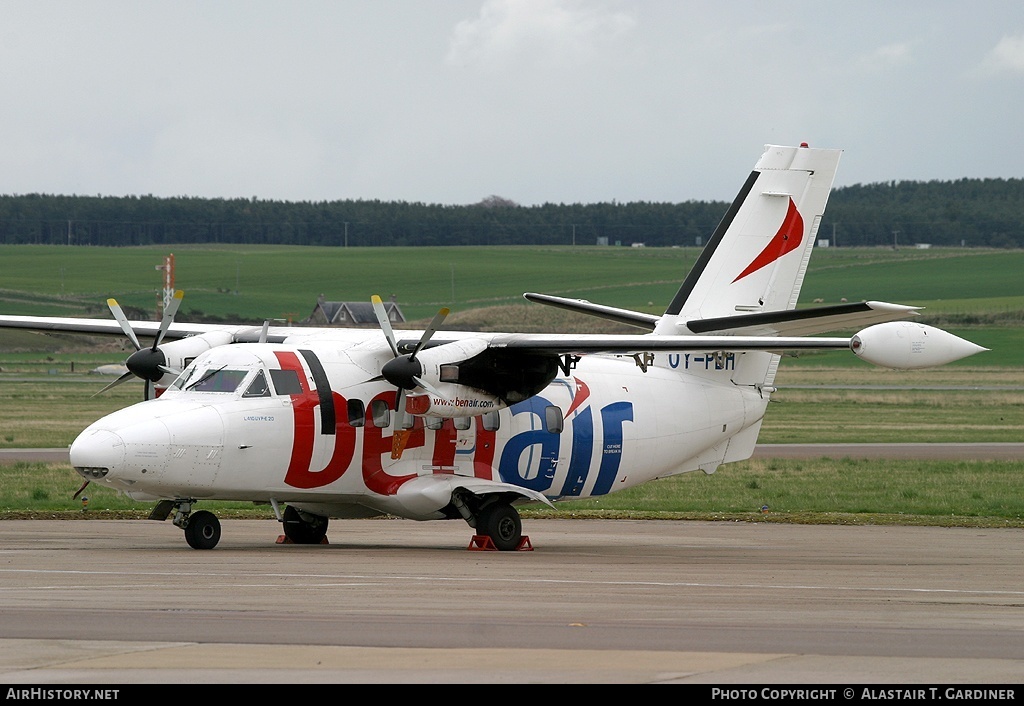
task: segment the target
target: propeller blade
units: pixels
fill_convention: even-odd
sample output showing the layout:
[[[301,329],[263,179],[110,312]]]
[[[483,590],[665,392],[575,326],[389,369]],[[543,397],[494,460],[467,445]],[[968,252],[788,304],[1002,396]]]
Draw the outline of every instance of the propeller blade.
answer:
[[[136,376],[130,370],[120,376],[115,380],[105,386],[100,390],[92,395],[92,397],[97,396],[110,389]]]
[[[405,408],[406,391],[402,388],[398,388],[396,397],[395,414],[395,428],[399,430],[404,429],[407,414]]]
[[[163,315],[160,327],[152,345],[152,350],[155,351],[169,328],[180,305],[184,294],[182,290],[176,290],[170,302],[165,309]]]
[[[377,295],[372,295],[371,301],[380,326],[383,331],[395,357],[399,357],[395,336],[381,298]]]
[[[416,356],[438,329],[450,312],[446,307],[439,310],[427,328],[410,356],[410,360],[415,360]]]
[[[131,327],[122,309],[114,298],[110,298],[106,301],[112,314],[121,327],[122,330],[133,344],[137,352],[142,348],[134,331]]]
[[[416,385],[425,390],[432,395],[446,401],[449,399],[434,387],[421,378],[415,376],[412,378]]]
[[[399,386],[396,398],[395,413],[395,430],[392,437],[392,444],[391,459],[400,459],[408,440],[410,430],[405,428],[407,414],[405,410],[405,403],[406,393],[404,389]]]
[[[266,320],[263,325],[259,339],[259,343],[266,343],[268,338],[269,326],[269,320]]]

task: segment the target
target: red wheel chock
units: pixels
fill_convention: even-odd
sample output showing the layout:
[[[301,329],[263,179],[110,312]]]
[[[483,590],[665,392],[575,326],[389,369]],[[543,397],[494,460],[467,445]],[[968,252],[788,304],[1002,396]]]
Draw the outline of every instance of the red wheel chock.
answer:
[[[475,551],[497,551],[497,548],[490,537],[486,535],[474,535],[467,549]],[[532,545],[528,536],[523,536],[515,551],[533,551]]]
[[[277,539],[275,543],[278,544],[295,544],[292,540],[288,539],[287,536],[282,534]],[[325,538],[318,544],[325,545],[329,544],[328,538],[324,537]]]

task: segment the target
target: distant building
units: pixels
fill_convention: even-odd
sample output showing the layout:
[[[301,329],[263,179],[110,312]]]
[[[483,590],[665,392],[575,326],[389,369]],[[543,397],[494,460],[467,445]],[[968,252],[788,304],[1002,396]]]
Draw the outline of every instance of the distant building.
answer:
[[[303,322],[310,325],[331,326],[374,326],[379,325],[372,305],[369,301],[363,302],[348,302],[326,301],[321,293],[309,317]],[[385,310],[391,323],[404,323],[406,320],[393,295],[389,301],[383,301]]]

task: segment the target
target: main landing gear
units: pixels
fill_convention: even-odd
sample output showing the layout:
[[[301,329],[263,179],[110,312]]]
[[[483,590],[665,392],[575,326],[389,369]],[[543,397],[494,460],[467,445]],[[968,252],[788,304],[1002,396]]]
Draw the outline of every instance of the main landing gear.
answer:
[[[329,521],[327,517],[316,515],[298,510],[294,507],[289,505],[284,510],[282,523],[286,540],[295,544],[319,544],[326,543],[326,537]]]
[[[460,489],[455,491],[452,496],[452,504],[460,516],[477,532],[470,543],[470,548],[485,549],[495,549],[501,551],[512,551],[530,548],[528,537],[523,537],[521,519],[519,513],[508,499],[491,495],[484,499]]]
[[[498,502],[483,508],[476,516],[476,527],[478,534],[489,537],[495,548],[500,551],[512,551],[520,548],[523,539],[521,521],[518,511],[510,504],[503,502]]]

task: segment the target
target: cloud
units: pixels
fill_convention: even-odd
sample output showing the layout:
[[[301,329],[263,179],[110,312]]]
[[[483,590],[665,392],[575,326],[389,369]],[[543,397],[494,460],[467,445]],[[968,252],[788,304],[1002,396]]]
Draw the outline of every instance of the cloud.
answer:
[[[1004,36],[988,54],[983,63],[985,67],[993,71],[1007,71],[1024,73],[1024,35]]]
[[[485,0],[477,19],[460,21],[454,28],[447,58],[449,65],[472,66],[483,69],[500,69],[511,63],[528,61],[540,66],[571,66],[586,63],[599,53],[602,48],[633,28],[636,23],[631,14],[612,10],[608,5],[597,5],[579,0]]]
[[[912,47],[910,43],[902,43],[893,43],[876,48],[873,52],[861,57],[857,64],[860,68],[872,71],[888,70],[912,61]]]

